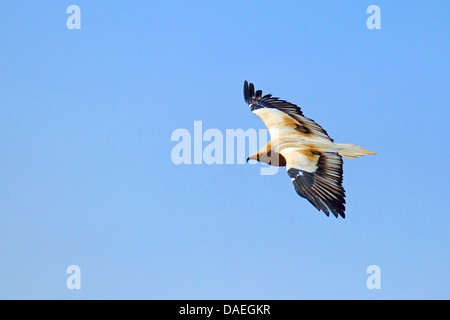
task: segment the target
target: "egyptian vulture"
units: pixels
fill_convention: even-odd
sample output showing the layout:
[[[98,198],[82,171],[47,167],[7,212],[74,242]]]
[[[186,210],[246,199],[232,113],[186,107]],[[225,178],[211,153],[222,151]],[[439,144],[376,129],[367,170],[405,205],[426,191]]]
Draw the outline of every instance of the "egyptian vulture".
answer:
[[[296,191],[301,197],[305,198],[316,208],[323,211],[328,217],[330,212],[336,217],[340,216],[345,219],[345,191],[342,185],[343,175],[343,158],[352,159],[361,156],[375,154],[375,153],[354,144],[343,144],[335,143],[324,129],[311,119],[305,117],[300,108],[296,105],[268,94],[263,96],[261,89],[255,92],[254,85],[245,81],[244,86],[244,99],[254,113],[265,123],[272,139],[260,151],[248,158],[275,166],[286,166],[287,172],[293,183]]]

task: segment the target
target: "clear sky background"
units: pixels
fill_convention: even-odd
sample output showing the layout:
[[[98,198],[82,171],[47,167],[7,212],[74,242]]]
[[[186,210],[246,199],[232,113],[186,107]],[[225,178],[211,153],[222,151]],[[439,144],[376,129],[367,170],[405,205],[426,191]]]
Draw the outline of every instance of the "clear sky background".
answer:
[[[71,1],[2,1],[0,12],[0,298],[53,299],[450,299],[449,172],[449,23],[450,1],[97,1],[75,0]],[[344,186],[347,191],[346,220],[326,216],[297,195],[284,169],[274,176],[260,176],[260,165],[173,165],[171,133],[180,127],[193,131],[194,120],[202,120],[204,129],[266,128],[243,101],[242,86],[245,79],[254,82],[257,88],[300,105],[306,115],[322,125],[337,142],[355,143],[377,152],[376,156],[344,161]],[[81,290],[66,289],[66,267],[77,264],[81,269]],[[73,3],[81,7],[81,31],[66,28],[67,7]],[[381,8],[381,30],[368,30],[366,8],[374,3]],[[372,264],[381,267],[381,290],[368,290],[366,268]]]

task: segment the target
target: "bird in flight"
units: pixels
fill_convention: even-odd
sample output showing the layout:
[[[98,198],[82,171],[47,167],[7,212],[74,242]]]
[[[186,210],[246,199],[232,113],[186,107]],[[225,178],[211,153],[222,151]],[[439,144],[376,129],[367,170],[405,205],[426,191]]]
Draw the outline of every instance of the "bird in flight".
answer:
[[[330,212],[336,217],[340,216],[345,219],[345,190],[342,185],[343,175],[343,158],[351,159],[366,155],[371,155],[375,153],[354,144],[346,144],[334,143],[334,141],[323,128],[310,118],[305,117],[300,108],[296,105],[268,94],[263,96],[261,89],[255,92],[254,85],[245,81],[244,86],[244,99],[250,107],[252,112],[262,119],[269,131],[271,139],[261,150],[248,158],[275,166],[286,166],[287,172],[293,183],[296,191],[301,197],[305,198],[316,208],[323,211],[328,217]]]

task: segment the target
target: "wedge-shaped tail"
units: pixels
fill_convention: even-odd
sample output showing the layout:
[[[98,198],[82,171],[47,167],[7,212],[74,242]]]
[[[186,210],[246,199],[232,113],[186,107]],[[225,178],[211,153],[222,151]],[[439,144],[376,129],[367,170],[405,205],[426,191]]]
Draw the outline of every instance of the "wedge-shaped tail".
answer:
[[[373,155],[376,153],[371,151],[357,145],[353,144],[336,144],[336,147],[337,145],[339,152],[338,150],[339,155],[340,155],[345,158],[352,159],[362,156],[369,155]]]

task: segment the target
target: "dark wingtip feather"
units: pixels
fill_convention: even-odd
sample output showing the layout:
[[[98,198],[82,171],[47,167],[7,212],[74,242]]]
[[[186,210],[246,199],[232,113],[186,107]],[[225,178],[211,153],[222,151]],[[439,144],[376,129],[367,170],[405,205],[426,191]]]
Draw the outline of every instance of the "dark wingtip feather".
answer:
[[[250,98],[251,98],[255,96],[255,89],[253,83],[250,83],[249,85],[249,89],[248,94],[249,92]]]
[[[252,83],[248,83],[248,81],[245,81],[244,84],[244,99],[248,105],[251,101],[255,96],[255,89],[253,84]],[[262,92],[261,93],[262,95]]]
[[[246,81],[245,80],[243,89],[244,99],[247,104],[248,100],[248,82]]]

